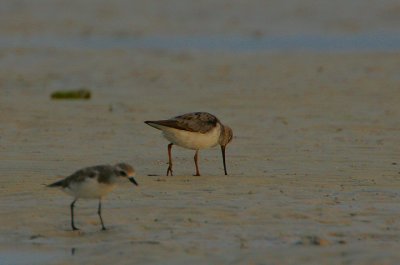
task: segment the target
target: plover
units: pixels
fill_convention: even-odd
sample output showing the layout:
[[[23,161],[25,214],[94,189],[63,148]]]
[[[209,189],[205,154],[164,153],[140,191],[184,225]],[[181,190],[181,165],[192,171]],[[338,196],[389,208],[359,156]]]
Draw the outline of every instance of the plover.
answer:
[[[196,172],[195,176],[200,176],[198,165],[198,154],[200,149],[203,149],[213,147],[219,144],[221,147],[224,170],[225,175],[227,175],[225,156],[225,149],[227,144],[231,142],[233,135],[231,128],[221,123],[218,118],[211,114],[206,112],[195,112],[181,115],[167,120],[145,121],[145,123],[153,127],[162,131],[163,135],[170,143],[168,147],[169,165],[167,171],[167,177],[169,174],[173,175],[171,152],[172,147],[174,144],[185,148],[195,150],[194,160],[196,168]]]
[[[101,214],[101,198],[111,191],[116,185],[118,178],[128,178],[134,185],[138,186],[138,184],[134,178],[135,170],[128,164],[124,163],[120,163],[113,166],[111,165],[100,165],[81,169],[69,176],[46,187],[58,187],[70,195],[71,195],[75,198],[70,205],[71,215],[71,226],[73,230],[79,230],[74,223],[74,205],[77,200],[81,198],[86,198],[90,199],[92,198],[99,199],[98,210],[98,214],[101,222],[102,230],[106,230]]]

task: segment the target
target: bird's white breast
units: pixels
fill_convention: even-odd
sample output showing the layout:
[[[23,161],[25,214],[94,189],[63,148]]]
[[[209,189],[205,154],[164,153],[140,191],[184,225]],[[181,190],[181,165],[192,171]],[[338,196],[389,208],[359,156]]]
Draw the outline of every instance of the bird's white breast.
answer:
[[[64,191],[69,194],[77,198],[100,198],[102,197],[111,191],[115,188],[115,184],[98,183],[97,178],[87,178],[83,181],[79,182],[74,182],[70,183],[69,187],[65,188]]]
[[[184,147],[189,149],[198,150],[212,147],[218,144],[218,141],[220,136],[220,132],[221,128],[219,123],[213,129],[206,133],[202,133],[186,131],[168,127],[162,127],[163,134],[166,139],[175,144],[179,146]]]

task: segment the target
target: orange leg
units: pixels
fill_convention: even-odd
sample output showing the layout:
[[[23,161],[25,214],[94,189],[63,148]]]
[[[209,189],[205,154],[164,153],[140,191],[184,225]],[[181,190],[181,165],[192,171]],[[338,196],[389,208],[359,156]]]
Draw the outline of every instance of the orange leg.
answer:
[[[195,176],[200,176],[200,174],[198,166],[198,151],[197,149],[194,157],[194,160],[196,168],[196,172]]]

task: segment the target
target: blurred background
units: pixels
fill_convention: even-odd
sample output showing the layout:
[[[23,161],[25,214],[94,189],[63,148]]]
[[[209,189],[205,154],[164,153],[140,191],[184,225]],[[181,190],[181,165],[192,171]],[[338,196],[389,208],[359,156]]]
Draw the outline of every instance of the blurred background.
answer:
[[[349,1],[343,0],[334,1],[322,0],[289,0],[285,1],[271,0],[240,0],[228,1],[218,0],[184,1],[180,0],[162,1],[153,0],[145,1],[118,0],[114,1],[94,0],[79,1],[57,0],[39,0],[35,1],[23,0],[2,0],[0,4],[0,47],[11,46],[38,46],[79,48],[85,46],[89,48],[129,48],[184,49],[251,50],[257,49],[266,50],[294,50],[298,49],[325,50],[397,50],[400,43],[400,3],[395,0],[370,1],[356,0]]]

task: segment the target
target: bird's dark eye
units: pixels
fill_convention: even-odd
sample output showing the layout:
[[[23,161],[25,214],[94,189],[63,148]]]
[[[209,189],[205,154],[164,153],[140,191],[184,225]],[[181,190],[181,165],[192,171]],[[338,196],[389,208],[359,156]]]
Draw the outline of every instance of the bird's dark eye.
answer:
[[[121,171],[118,173],[122,176],[127,176],[127,173],[125,171]]]

